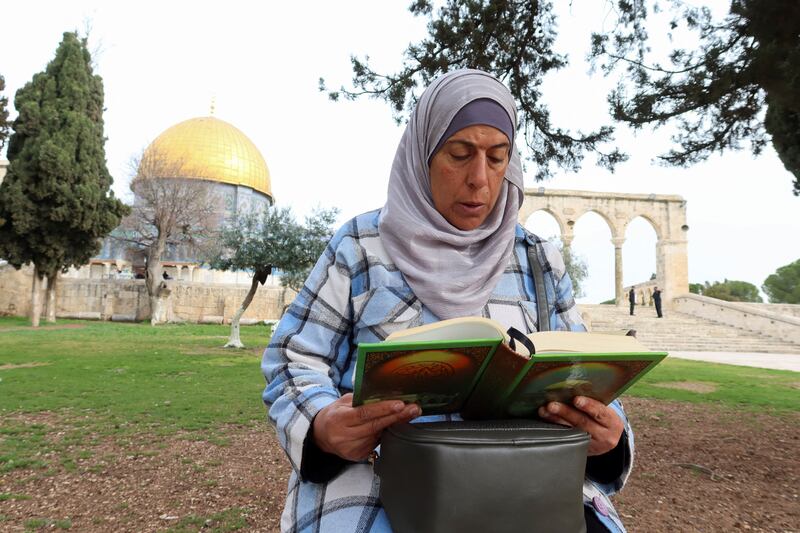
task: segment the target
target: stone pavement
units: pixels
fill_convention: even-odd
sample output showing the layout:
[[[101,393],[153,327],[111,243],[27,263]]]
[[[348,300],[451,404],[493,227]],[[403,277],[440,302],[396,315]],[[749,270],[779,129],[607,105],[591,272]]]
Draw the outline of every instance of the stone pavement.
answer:
[[[787,370],[796,372],[800,372],[800,354],[760,353],[732,352],[709,352],[687,351],[669,351],[669,357],[695,360],[709,362],[753,367],[770,369]]]

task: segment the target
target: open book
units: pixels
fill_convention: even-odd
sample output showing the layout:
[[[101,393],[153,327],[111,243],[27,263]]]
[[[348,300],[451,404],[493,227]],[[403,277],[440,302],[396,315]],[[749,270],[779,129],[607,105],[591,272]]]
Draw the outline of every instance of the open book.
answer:
[[[536,416],[539,407],[551,401],[569,402],[576,395],[592,397],[607,404],[616,398],[665,357],[667,353],[650,351],[630,335],[555,331],[529,333],[525,342],[533,351],[514,341],[500,324],[490,319],[478,317],[463,317],[393,333],[384,342],[359,344],[354,387],[354,406],[389,399],[397,399],[421,405],[423,414],[461,413],[466,418],[503,418]]]

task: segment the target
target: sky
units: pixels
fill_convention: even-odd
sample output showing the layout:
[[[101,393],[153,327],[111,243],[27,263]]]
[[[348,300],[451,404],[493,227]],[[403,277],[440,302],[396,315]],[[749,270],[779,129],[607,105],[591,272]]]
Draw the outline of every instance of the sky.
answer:
[[[13,95],[51,60],[64,31],[87,31],[97,73],[104,79],[106,154],[115,194],[130,202],[130,160],[168,127],[189,118],[208,115],[213,98],[217,117],[236,126],[254,142],[268,162],[275,201],[302,216],[317,206],[341,208],[340,222],[384,204],[392,159],[404,126],[394,123],[388,104],[372,100],[330,102],[317,88],[320,76],[333,89],[351,79],[350,55],[368,56],[376,70],[390,73],[400,68],[407,45],[426,36],[426,19],[413,17],[407,10],[409,1],[261,2],[149,1],[132,2],[5,0],[0,2],[3,30],[0,34],[0,73],[5,79],[13,119]],[[757,158],[746,150],[713,155],[709,160],[686,169],[665,168],[652,161],[669,147],[669,131],[633,133],[618,125],[616,142],[632,156],[612,174],[596,165],[589,154],[580,173],[557,172],[553,179],[535,183],[530,162],[525,177],[525,187],[681,195],[687,202],[690,283],[736,278],[760,286],[769,274],[800,257],[800,198],[791,195],[791,178],[770,146]],[[591,31],[606,29],[610,19],[606,2],[576,0],[558,3],[559,36],[555,49],[570,56],[571,66],[547,77],[541,90],[555,125],[585,131],[611,122],[605,97],[614,81],[591,72],[585,60]],[[613,250],[609,228],[592,212],[576,221],[573,249],[590,267],[581,302],[598,302],[614,297]],[[623,251],[624,284],[647,280],[655,270],[655,231],[640,217],[629,226]],[[525,225],[546,238],[556,234],[555,222],[545,214],[536,214]],[[667,48],[667,36],[656,33],[655,47]]]

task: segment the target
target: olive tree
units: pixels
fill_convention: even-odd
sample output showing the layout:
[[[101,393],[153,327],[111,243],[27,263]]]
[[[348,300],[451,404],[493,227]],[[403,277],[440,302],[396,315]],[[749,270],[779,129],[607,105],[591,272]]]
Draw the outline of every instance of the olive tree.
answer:
[[[146,260],[145,283],[149,297],[151,325],[173,321],[167,301],[170,289],[162,278],[162,259],[168,247],[185,246],[200,252],[212,242],[216,231],[221,224],[221,200],[215,192],[211,183],[203,180],[173,177],[183,175],[184,161],[156,148],[152,147],[130,161],[134,175],[130,187],[135,196],[130,215],[124,219],[115,237],[144,252]]]
[[[259,284],[263,285],[274,269],[281,270],[281,281],[284,286],[297,290],[325,248],[332,235],[332,227],[338,211],[334,209],[319,209],[306,218],[304,225],[296,221],[289,208],[270,207],[262,210],[239,215],[224,226],[219,235],[218,245],[209,262],[210,267],[221,270],[235,270],[253,272],[250,288],[241,305],[232,318],[230,338],[224,347],[244,348],[240,338],[240,320],[256,294]]]

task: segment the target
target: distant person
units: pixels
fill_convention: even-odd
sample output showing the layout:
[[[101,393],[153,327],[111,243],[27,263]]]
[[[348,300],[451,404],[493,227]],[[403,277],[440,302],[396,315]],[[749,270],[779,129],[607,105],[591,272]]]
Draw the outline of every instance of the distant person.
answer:
[[[658,319],[663,317],[662,313],[661,300],[661,293],[662,291],[655,287],[652,297],[653,299]]]
[[[163,271],[162,274],[162,278],[165,280],[170,280],[172,279],[167,272],[168,271]]]
[[[634,315],[635,301],[635,292],[634,288],[631,288],[629,292],[628,297],[630,305],[630,315],[632,316]]]

